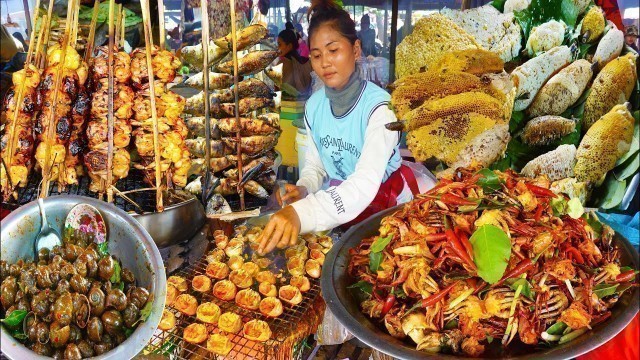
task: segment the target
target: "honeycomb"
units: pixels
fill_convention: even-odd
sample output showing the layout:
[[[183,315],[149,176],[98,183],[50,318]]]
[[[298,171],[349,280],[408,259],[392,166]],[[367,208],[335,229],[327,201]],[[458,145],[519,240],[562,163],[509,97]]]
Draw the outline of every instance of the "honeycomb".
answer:
[[[537,146],[547,145],[560,138],[571,133],[575,130],[576,124],[574,120],[564,118],[560,116],[546,115],[531,119],[526,125],[521,136],[524,143],[528,145]]]
[[[503,71],[504,66],[504,62],[496,53],[479,48],[460,51],[453,51],[446,54],[435,63],[429,70],[458,71],[465,72],[476,75],[480,75],[488,73],[498,73]]]
[[[556,149],[541,155],[530,161],[524,166],[521,173],[528,177],[534,178],[545,174],[551,181],[554,181],[574,176],[573,168],[575,163],[576,153],[576,147],[573,145],[561,145]]]

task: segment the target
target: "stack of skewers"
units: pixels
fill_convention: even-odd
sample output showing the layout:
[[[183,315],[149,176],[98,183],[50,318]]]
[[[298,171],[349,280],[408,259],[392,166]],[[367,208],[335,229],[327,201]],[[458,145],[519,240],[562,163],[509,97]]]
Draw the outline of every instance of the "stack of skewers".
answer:
[[[208,70],[209,89],[213,90],[209,95],[212,135],[210,150],[210,170],[220,178],[220,182],[213,192],[224,196],[236,194],[238,190],[238,157],[237,150],[239,140],[243,173],[251,172],[250,178],[244,177],[243,188],[247,193],[260,198],[268,197],[267,189],[273,188],[276,176],[272,170],[277,154],[273,151],[280,133],[279,114],[272,112],[275,107],[273,90],[263,81],[251,76],[263,71],[277,56],[277,52],[256,50],[248,52],[238,59],[237,76],[239,81],[235,90],[233,60],[221,61],[232,48],[231,34],[210,42],[209,55],[217,72]],[[205,92],[203,91],[188,99],[185,106],[185,113],[193,115],[185,121],[191,137],[185,142],[194,160],[193,173],[201,175],[205,172],[206,143],[205,134]],[[236,51],[245,51],[259,43],[267,34],[266,27],[255,23],[237,32]],[[201,63],[203,55],[202,45],[182,49],[182,58],[194,65]],[[197,89],[203,89],[205,84],[205,74],[201,72],[186,80],[187,85]],[[187,190],[197,194],[201,191],[201,179],[198,178],[187,186]],[[238,118],[234,117],[236,113],[235,93],[237,89],[238,97]],[[235,136],[240,132],[240,140]]]

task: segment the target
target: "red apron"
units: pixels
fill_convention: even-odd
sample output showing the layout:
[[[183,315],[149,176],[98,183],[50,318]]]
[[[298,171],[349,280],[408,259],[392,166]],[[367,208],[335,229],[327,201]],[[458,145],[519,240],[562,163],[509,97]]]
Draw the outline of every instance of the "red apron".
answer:
[[[413,195],[419,194],[419,190],[417,182],[412,170],[408,166],[401,165],[401,167],[392,174],[386,181],[382,183],[375,197],[365,210],[353,220],[339,227],[344,230],[352,226],[361,222],[371,216],[381,211],[397,205],[397,198],[403,191],[406,182]],[[330,186],[337,186],[342,182],[337,180],[330,180]]]

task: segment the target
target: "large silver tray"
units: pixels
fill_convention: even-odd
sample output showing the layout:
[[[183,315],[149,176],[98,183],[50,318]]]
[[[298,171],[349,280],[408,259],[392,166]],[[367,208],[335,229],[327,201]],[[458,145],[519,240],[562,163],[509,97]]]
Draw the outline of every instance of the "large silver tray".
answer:
[[[322,292],[328,308],[344,326],[360,340],[375,349],[399,359],[458,359],[462,357],[443,354],[430,354],[418,351],[409,344],[391,336],[362,313],[351,289],[346,288],[357,281],[346,273],[349,260],[348,250],[358,245],[362,239],[376,235],[382,218],[400,209],[396,207],[381,212],[372,216],[363,222],[349,229],[327,255],[324,263],[321,281]],[[523,348],[514,348],[502,354],[492,354],[485,358],[538,359],[571,359],[597,348],[612,338],[625,328],[638,312],[640,291],[637,286],[634,290],[625,292],[613,309],[611,318],[584,335],[570,342],[551,348],[532,351],[531,347]],[[616,235],[616,241],[620,248],[622,264],[638,268],[638,253],[623,236]]]

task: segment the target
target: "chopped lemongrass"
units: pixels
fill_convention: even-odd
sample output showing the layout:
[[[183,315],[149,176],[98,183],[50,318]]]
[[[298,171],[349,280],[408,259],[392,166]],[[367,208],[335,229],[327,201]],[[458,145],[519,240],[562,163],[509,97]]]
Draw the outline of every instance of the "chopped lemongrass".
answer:
[[[539,283],[539,287],[543,287],[546,281],[548,275],[546,272],[542,277]]]
[[[573,329],[567,326],[564,330],[563,329],[562,335],[566,335],[572,332],[573,330]]]
[[[573,299],[577,298],[574,290],[569,280],[570,279],[565,279],[565,283]]]
[[[585,327],[571,332],[561,337],[558,344],[561,344],[566,343],[575,339],[586,332],[588,329]]]
[[[448,309],[450,310],[470,296],[474,291],[474,289],[472,288],[467,290],[466,290],[459,296],[450,303]]]
[[[548,341],[559,341],[561,337],[560,335],[552,335],[548,333],[545,331],[546,332],[542,332],[541,337],[543,340]]]
[[[508,322],[506,330],[502,340],[502,344],[504,345],[508,343],[509,337],[511,330],[514,317],[513,316],[515,312],[515,309],[517,305],[517,301],[521,292],[523,288],[523,285],[519,285],[516,290],[513,301],[512,302],[510,310]],[[524,278],[526,277],[526,273],[523,277]]]

